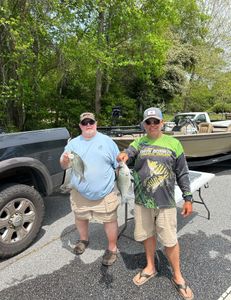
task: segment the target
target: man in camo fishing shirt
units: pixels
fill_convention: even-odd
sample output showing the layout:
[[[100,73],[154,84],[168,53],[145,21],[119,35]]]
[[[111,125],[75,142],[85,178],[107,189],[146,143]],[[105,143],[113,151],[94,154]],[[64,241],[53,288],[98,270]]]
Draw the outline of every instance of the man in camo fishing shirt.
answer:
[[[192,194],[190,189],[190,185],[188,168],[182,146],[179,140],[162,132],[163,122],[162,112],[158,108],[152,107],[145,110],[144,114],[143,123],[146,135],[138,138],[129,145],[129,147],[119,154],[117,158],[118,161],[134,161],[134,170],[133,174],[134,178],[135,200],[135,229],[134,236],[137,241],[143,242],[147,261],[146,267],[133,278],[133,282],[139,286],[143,284],[153,277],[157,275],[154,260],[154,255],[156,247],[156,237],[164,245],[167,257],[173,270],[172,283],[180,295],[185,299],[193,299],[193,293],[183,277],[180,268],[180,251],[177,239],[177,215],[176,204],[174,194],[176,180],[182,192],[184,200],[183,208],[181,213],[184,217],[189,216],[192,212]]]
[[[80,121],[79,126],[82,132],[79,136],[69,141],[60,159],[60,163],[62,168],[66,169],[72,165],[73,169],[71,180],[71,191],[70,196],[71,206],[75,216],[75,223],[80,237],[74,249],[75,254],[79,255],[84,252],[89,243],[89,220],[94,219],[102,223],[108,240],[108,246],[103,257],[102,264],[108,266],[113,264],[117,258],[118,251],[117,246],[118,229],[117,216],[117,210],[119,203],[118,197],[114,190],[115,180],[115,170],[118,164],[116,158],[119,153],[119,149],[113,140],[109,137],[97,131],[97,124],[94,113],[86,112],[80,115]]]

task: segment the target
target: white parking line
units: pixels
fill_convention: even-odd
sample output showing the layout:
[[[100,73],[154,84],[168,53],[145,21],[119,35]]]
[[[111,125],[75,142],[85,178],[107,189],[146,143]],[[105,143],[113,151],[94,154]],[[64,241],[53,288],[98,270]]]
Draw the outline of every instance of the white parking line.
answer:
[[[231,285],[221,296],[218,300],[231,300]]]

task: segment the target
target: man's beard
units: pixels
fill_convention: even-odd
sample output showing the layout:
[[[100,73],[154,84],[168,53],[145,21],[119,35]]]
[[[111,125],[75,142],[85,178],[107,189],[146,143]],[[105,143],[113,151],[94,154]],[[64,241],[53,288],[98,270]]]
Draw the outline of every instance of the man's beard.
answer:
[[[89,138],[93,137],[96,133],[96,130],[94,129],[89,129],[91,130],[86,130],[84,133],[84,137]]]

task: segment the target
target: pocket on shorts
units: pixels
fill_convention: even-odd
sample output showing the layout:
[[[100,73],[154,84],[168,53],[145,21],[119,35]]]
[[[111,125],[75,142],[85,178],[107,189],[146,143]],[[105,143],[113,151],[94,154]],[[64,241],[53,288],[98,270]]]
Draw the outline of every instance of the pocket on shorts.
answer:
[[[106,212],[109,213],[115,210],[116,210],[119,205],[119,200],[115,192],[113,192],[111,193],[104,198],[105,208]]]

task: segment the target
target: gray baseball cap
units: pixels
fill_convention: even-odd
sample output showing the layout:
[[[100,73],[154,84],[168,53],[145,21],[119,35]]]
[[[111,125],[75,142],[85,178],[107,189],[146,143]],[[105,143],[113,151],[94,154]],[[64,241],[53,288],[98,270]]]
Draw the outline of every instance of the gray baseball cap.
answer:
[[[163,116],[161,110],[157,108],[153,107],[149,108],[144,111],[143,117],[143,121],[144,123],[147,119],[151,118],[154,118],[160,120],[164,119],[163,118]]]

